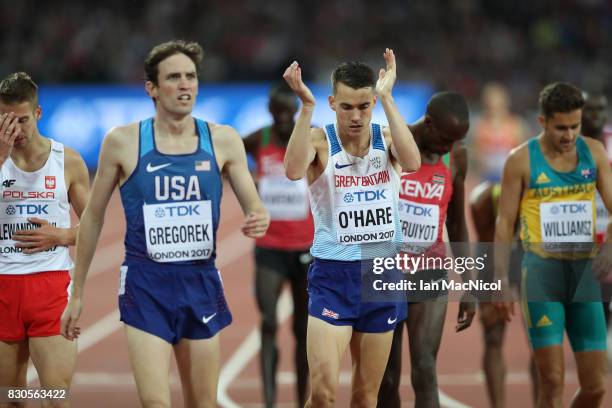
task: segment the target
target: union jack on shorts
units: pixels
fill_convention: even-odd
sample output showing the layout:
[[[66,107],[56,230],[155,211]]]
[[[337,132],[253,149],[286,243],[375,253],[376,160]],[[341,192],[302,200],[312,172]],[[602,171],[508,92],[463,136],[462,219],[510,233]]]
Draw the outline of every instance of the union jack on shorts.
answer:
[[[338,319],[339,317],[339,313],[334,312],[326,308],[323,308],[322,315],[323,316],[329,317],[334,319]]]

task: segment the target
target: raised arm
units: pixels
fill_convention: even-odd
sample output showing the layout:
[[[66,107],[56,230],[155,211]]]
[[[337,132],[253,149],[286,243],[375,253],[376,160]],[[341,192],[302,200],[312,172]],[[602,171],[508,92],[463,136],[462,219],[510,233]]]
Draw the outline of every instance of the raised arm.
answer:
[[[396,80],[396,62],[393,50],[387,48],[384,54],[386,65],[386,70],[381,68],[379,72],[379,78],[376,85],[376,91],[388,121],[392,142],[390,148],[391,154],[398,162],[403,170],[411,172],[418,170],[421,163],[420,153],[411,132],[396,105],[392,95],[392,90]]]
[[[316,156],[316,151],[312,143],[311,124],[315,103],[315,99],[312,93],[302,80],[301,69],[297,62],[293,62],[286,70],[283,76],[285,80],[300,99],[302,104],[299,114],[287,146],[284,162],[287,177],[292,180],[297,180],[301,179],[305,176],[309,166],[314,160]]]

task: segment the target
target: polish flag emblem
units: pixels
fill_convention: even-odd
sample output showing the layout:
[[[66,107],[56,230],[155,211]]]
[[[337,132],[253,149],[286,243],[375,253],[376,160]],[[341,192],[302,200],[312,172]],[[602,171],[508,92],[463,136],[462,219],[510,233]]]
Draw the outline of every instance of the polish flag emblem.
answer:
[[[45,188],[48,189],[55,189],[56,187],[56,180],[55,176],[45,176]]]

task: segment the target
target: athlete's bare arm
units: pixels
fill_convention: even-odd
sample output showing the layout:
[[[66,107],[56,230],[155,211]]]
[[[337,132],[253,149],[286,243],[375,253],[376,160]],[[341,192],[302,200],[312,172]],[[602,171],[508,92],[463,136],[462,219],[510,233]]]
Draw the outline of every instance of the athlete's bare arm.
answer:
[[[494,212],[492,197],[493,184],[487,184],[476,187],[470,198],[470,208],[474,225],[477,235],[478,242],[493,242],[494,238],[496,215]]]
[[[245,150],[241,138],[235,130],[228,126],[211,124],[211,131],[213,144],[218,164],[224,176],[228,179],[246,217],[245,222],[242,227],[242,231],[247,237],[258,238],[264,236],[269,224],[269,215],[258,195],[254,182],[248,169]]]
[[[383,54],[386,64],[386,69],[381,68],[375,90],[382,106],[389,124],[388,129],[388,134],[390,138],[386,140],[391,152],[391,157],[397,161],[403,170],[411,172],[418,170],[421,162],[421,156],[412,134],[396,105],[392,95],[392,90],[397,77],[396,72],[396,62],[393,50],[387,48]]]
[[[132,125],[114,128],[106,136],[102,145],[97,173],[93,183],[90,198],[82,215],[77,240],[77,246],[72,293],[70,299],[62,316],[61,327],[61,335],[71,340],[75,338],[76,324],[80,316],[84,285],[104,221],[105,212],[112,193],[120,180],[125,180],[129,174],[125,171],[127,167],[131,173],[135,165],[134,161],[137,156],[133,145],[138,146],[137,139],[137,129]]]
[[[605,148],[601,142],[597,140],[589,138],[583,138],[588,144],[597,167],[597,188],[609,213],[612,214],[612,171],[610,166]],[[606,242],[593,262],[593,270],[596,276],[602,279],[612,272],[612,216],[608,223]]]
[[[290,138],[285,155],[284,162],[286,174],[289,179],[294,180],[302,179],[315,159],[317,153],[313,143],[318,134],[322,133],[322,129],[311,129],[311,124],[315,103],[315,99],[312,93],[302,80],[300,65],[295,61],[284,72],[283,77],[290,87],[300,99],[302,104],[299,114]]]
[[[514,234],[514,228],[518,214],[524,186],[529,174],[529,158],[527,144],[525,143],[510,153],[503,170],[501,193],[498,206],[498,213],[495,226],[495,280],[501,280],[505,288],[509,288],[508,267],[511,246]],[[512,302],[495,302],[495,306],[503,319],[509,321],[514,313],[514,306]]]
[[[469,248],[469,239],[465,215],[465,178],[467,173],[468,159],[466,147],[461,143],[455,143],[454,147],[451,153],[453,166],[452,173],[453,192],[448,206],[447,217],[445,224],[448,234],[451,243],[458,243],[453,250],[455,256],[464,257],[469,257],[471,254]],[[466,329],[471,326],[476,310],[476,299],[467,292],[463,294],[460,302],[455,330],[458,332]],[[471,271],[465,271],[461,276],[463,281],[466,282],[472,279],[473,275]]]
[[[29,230],[17,230],[13,236],[13,239],[18,242],[15,246],[23,248],[23,253],[29,254],[44,251],[55,246],[70,246],[76,244],[76,237],[78,229],[78,225],[70,228],[59,228],[52,225],[46,220],[35,217],[32,217],[27,220],[41,227]],[[84,162],[80,155],[74,150],[67,147],[66,146],[64,156],[65,179],[70,203],[76,215],[80,218],[87,201],[89,190],[89,176],[88,171]]]

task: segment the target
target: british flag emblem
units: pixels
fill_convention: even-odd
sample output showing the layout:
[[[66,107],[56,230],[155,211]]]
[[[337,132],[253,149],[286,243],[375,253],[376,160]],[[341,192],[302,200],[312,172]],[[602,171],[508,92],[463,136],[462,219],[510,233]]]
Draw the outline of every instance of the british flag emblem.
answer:
[[[334,319],[338,319],[339,317],[339,313],[334,312],[326,308],[323,308],[322,315],[323,316],[329,317]]]
[[[56,180],[55,176],[45,176],[45,188],[48,189],[55,189],[56,187]]]

